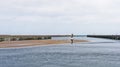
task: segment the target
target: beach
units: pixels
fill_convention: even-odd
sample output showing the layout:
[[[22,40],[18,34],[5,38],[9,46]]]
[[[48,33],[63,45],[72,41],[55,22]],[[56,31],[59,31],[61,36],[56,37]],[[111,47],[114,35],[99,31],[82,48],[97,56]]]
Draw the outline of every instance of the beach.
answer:
[[[6,41],[0,42],[0,48],[4,48],[17,47],[22,47],[33,46],[46,45],[60,44],[71,43],[71,41],[69,40],[24,40],[22,41]],[[74,43],[83,42],[89,42],[86,40],[74,40]]]

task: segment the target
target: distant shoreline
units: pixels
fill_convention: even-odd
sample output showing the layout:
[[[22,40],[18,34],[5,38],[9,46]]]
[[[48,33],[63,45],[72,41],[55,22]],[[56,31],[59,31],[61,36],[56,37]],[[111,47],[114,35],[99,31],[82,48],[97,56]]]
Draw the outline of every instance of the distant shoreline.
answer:
[[[0,48],[10,48],[21,47],[34,46],[47,45],[58,44],[71,43],[70,40],[25,40],[23,41],[6,41],[0,42]],[[83,42],[89,42],[86,40],[74,40],[74,43]]]

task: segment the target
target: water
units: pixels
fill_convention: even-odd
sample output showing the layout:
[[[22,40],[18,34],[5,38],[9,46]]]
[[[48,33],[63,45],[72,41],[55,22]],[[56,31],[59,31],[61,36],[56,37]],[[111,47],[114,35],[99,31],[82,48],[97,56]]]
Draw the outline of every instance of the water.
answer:
[[[120,65],[120,41],[109,40],[103,39],[89,38],[83,37],[79,39],[81,39],[90,40],[92,42],[82,43],[77,43],[72,45],[70,44],[62,44],[58,45],[44,46],[26,47],[22,48],[1,48],[0,51],[0,67],[119,67]]]

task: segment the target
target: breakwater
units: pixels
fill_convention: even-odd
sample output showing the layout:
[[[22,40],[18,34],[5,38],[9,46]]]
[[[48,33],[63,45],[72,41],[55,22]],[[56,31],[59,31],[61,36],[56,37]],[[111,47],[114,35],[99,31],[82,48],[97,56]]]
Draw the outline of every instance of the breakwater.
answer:
[[[120,35],[87,35],[87,37],[91,37],[98,38],[102,38],[109,39],[120,40]]]

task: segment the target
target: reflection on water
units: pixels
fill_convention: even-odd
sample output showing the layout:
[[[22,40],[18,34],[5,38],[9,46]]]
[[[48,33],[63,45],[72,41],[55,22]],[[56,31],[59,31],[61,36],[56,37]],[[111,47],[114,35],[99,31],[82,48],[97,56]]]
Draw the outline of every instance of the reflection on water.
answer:
[[[59,45],[45,46],[29,47],[21,48],[1,48],[0,51],[0,67],[119,67],[120,65],[120,46],[119,41],[108,40],[102,39],[91,38],[81,37],[83,38],[78,38],[80,39],[91,40],[91,42],[83,43],[77,43],[72,45],[70,44],[63,44]]]

